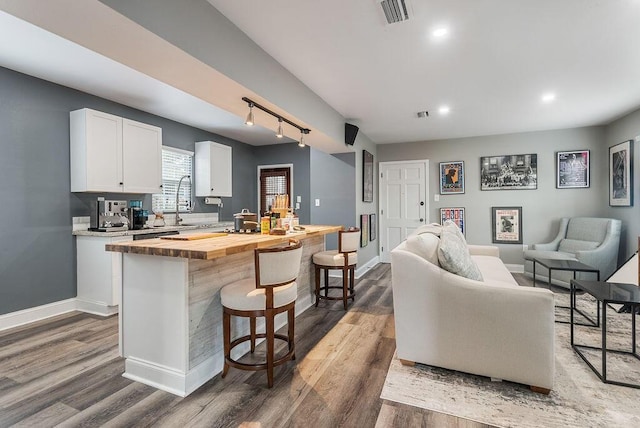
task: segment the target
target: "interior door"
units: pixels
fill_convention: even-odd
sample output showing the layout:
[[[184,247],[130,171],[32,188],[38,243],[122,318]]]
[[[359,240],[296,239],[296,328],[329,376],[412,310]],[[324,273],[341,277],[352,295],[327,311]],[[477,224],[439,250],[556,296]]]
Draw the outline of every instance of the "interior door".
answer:
[[[380,261],[389,263],[391,250],[404,241],[409,234],[422,224],[428,223],[429,203],[427,196],[428,187],[428,160],[395,162],[380,162],[379,190],[380,212]]]

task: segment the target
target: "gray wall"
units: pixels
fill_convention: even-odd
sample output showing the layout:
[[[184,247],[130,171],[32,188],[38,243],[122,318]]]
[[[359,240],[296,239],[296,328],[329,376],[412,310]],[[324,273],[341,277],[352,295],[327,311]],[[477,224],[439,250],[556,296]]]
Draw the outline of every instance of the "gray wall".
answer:
[[[194,151],[196,141],[211,140],[233,146],[233,198],[224,198],[223,219],[230,220],[233,213],[244,207],[256,207],[256,173],[253,147],[77,91],[5,69],[0,67],[0,169],[2,176],[0,183],[0,198],[3,202],[0,230],[0,314],[76,297],[75,274],[76,270],[74,240],[71,234],[71,216],[88,216],[90,204],[99,194],[70,194],[69,159],[69,111],[87,107],[159,126],[163,129],[163,144]],[[139,200],[141,195],[103,194],[108,197]],[[145,196],[145,208],[151,209],[150,196]],[[197,212],[206,208],[199,197]]]
[[[301,148],[295,143],[282,144],[257,147],[254,149],[255,155],[255,167],[256,177],[253,188],[257,188],[257,170],[258,166],[262,166],[282,164],[293,164],[293,180],[294,202],[293,206],[295,207],[295,198],[298,194],[302,199],[300,207],[296,212],[299,217],[301,224],[311,224],[309,188],[310,190],[310,149],[308,146]],[[254,198],[255,211],[252,212],[257,212],[257,189]]]
[[[633,164],[635,164],[633,198],[634,202],[632,207],[608,207],[608,189],[602,196],[602,203],[606,208],[606,215],[612,217],[621,219],[623,222],[623,227],[621,248],[622,250],[619,259],[621,263],[638,250],[638,237],[640,237],[640,186],[638,178],[640,175],[640,147],[637,143],[640,139],[640,110],[637,110],[617,120],[607,126],[604,141],[604,149],[607,154],[602,160],[600,167],[603,171],[608,174],[608,148],[612,146],[628,140],[635,140],[633,144],[634,148],[634,155]]]
[[[419,159],[428,159],[430,163],[429,188],[430,206],[430,221],[439,223],[439,209],[445,207],[466,207],[466,238],[472,244],[491,244],[491,206],[521,206],[523,211],[523,244],[546,242],[556,235],[560,217],[569,216],[602,216],[608,212],[602,195],[607,193],[607,174],[601,165],[608,152],[602,143],[605,133],[604,127],[587,127],[583,128],[478,137],[411,143],[378,145],[378,158],[379,162]],[[538,157],[538,190],[480,191],[480,156],[536,153]],[[559,150],[591,149],[591,187],[586,189],[555,189],[555,153]],[[464,161],[466,186],[464,195],[440,195],[440,202],[435,202],[433,196],[439,193],[439,162]],[[501,259],[507,264],[523,264],[522,245],[500,244]]]

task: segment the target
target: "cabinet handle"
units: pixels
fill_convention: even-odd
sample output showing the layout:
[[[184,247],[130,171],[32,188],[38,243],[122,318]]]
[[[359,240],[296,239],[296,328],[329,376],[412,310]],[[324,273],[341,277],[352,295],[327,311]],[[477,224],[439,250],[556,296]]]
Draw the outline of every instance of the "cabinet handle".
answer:
[[[122,186],[123,184],[123,182],[121,182],[118,184]]]
[[[162,184],[158,187],[163,188],[163,185]]]

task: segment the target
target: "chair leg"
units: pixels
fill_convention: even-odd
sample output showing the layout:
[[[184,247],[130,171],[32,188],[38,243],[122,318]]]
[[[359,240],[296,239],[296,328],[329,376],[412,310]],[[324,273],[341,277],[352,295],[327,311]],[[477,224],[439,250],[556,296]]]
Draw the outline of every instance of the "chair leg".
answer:
[[[328,296],[329,294],[329,269],[324,269],[324,280],[325,296]]]
[[[251,350],[250,348],[251,353],[254,353],[255,349],[256,337],[256,317],[250,317],[250,334],[251,340],[250,339]]]
[[[223,378],[228,374],[229,366],[227,360],[230,356],[230,314],[223,312],[223,334],[224,360],[224,364],[223,368],[222,377]]]
[[[349,282],[348,273],[349,272],[348,268],[343,268],[342,270],[342,274],[343,301],[344,309],[347,310],[348,292],[348,280]]]
[[[274,318],[275,316],[272,310],[267,309],[265,315],[266,331],[267,353],[266,357],[267,361],[267,367],[268,387],[271,388],[273,387],[274,355],[274,335],[275,331],[274,326]]]
[[[318,305],[320,298],[320,267],[317,265],[315,265],[315,295],[316,299],[315,303],[315,307],[318,307]]]
[[[295,345],[294,339],[295,341],[295,304],[288,312],[288,336],[289,340],[288,343],[288,347],[289,351],[293,350]],[[295,361],[295,351],[292,355],[291,359]]]
[[[353,302],[355,300],[354,297],[355,293],[354,290],[355,270],[355,266],[352,266],[350,269],[350,290]]]

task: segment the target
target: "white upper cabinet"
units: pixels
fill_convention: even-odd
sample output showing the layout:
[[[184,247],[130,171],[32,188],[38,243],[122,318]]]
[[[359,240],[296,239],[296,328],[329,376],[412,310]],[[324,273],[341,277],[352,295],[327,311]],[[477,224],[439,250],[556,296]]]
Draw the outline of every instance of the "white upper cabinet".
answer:
[[[71,192],[115,192],[138,193],[161,193],[162,178],[161,174],[162,162],[161,154],[162,144],[162,132],[160,128],[89,109],[83,109],[70,112],[70,144]]]
[[[196,142],[195,147],[195,193],[197,197],[207,197],[211,196],[224,197],[232,197],[232,147],[209,141],[203,142]]]

